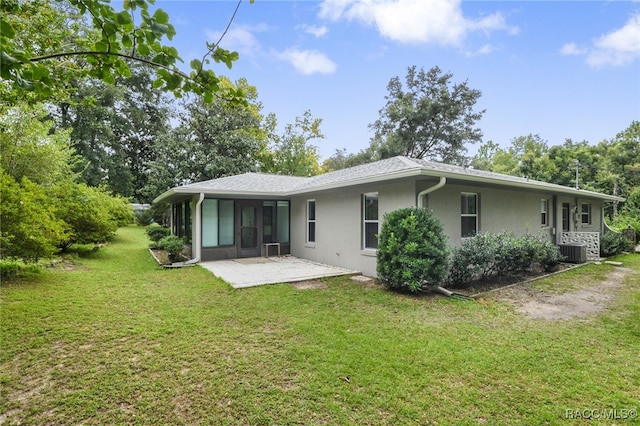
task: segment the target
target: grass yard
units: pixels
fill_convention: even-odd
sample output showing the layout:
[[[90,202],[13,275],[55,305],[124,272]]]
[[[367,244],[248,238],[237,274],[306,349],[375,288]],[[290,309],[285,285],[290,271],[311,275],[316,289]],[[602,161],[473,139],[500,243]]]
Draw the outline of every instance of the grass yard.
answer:
[[[533,320],[517,312],[511,304],[492,297],[469,303],[437,296],[409,297],[366,286],[344,278],[328,279],[326,289],[300,290],[286,284],[234,290],[200,267],[169,270],[158,269],[146,248],[148,244],[142,228],[122,228],[113,243],[87,258],[76,260],[75,268],[58,268],[27,278],[1,284],[0,424],[43,425],[91,424],[262,425],[281,424],[318,425],[400,425],[457,424],[520,425],[551,424],[639,424],[635,414],[640,402],[640,254],[618,258],[633,270],[603,313],[579,319],[561,321]],[[604,279],[613,267],[605,264],[583,267],[542,282],[539,286],[569,289]]]

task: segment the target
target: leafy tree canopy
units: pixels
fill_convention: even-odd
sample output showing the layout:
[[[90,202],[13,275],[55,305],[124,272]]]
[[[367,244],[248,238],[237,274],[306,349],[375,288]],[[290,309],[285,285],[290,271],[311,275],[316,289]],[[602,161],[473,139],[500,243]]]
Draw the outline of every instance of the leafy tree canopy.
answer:
[[[466,151],[465,144],[481,141],[482,133],[476,125],[485,111],[475,111],[474,106],[481,95],[480,91],[469,88],[467,82],[452,84],[452,74],[444,73],[436,66],[427,71],[412,66],[408,68],[404,85],[398,77],[392,78],[387,86],[386,105],[379,112],[381,117],[369,126],[376,132],[369,148],[381,158],[403,155],[415,158],[424,158],[452,164],[461,164]]]
[[[155,159],[153,144],[169,131],[172,100],[162,92],[153,89],[148,67],[133,66],[131,78],[118,78],[114,86],[95,79],[79,79],[74,84],[74,93],[69,99],[58,103],[55,111],[59,127],[72,129],[70,137],[77,153],[82,156],[82,161],[76,169],[81,175],[83,181],[91,186],[106,185],[113,193],[132,198],[138,202],[143,201],[142,189],[147,183],[149,162]]]
[[[198,100],[183,104],[183,110],[179,116],[180,124],[165,135],[158,138],[154,146],[154,159],[148,164],[149,174],[147,184],[142,191],[147,200],[152,200],[166,190],[175,186],[252,171],[258,171],[260,167],[260,160],[265,154],[267,141],[265,131],[262,127],[261,105],[257,100],[257,92],[255,87],[249,85],[244,78],[233,84],[246,93],[247,105],[233,104],[217,98],[208,104]],[[233,85],[229,81],[223,78],[221,84]]]
[[[124,0],[123,10],[116,10],[107,2],[99,0],[59,0],[56,5],[44,0],[25,1],[15,0],[2,0],[3,14],[0,18],[0,77],[3,81],[3,97],[15,101],[23,92],[30,92],[32,101],[50,99],[56,91],[63,90],[75,70],[108,83],[113,83],[117,77],[131,77],[130,63],[147,64],[156,70],[153,87],[170,92],[180,98],[185,92],[201,95],[206,102],[212,102],[215,94],[234,102],[243,102],[244,97],[241,90],[220,84],[220,79],[213,70],[204,68],[212,62],[225,64],[229,69],[238,58],[238,53],[225,50],[216,43],[207,43],[206,52],[201,59],[193,59],[189,65],[191,70],[188,74],[179,70],[178,63],[183,61],[174,47],[164,44],[166,39],[171,40],[175,33],[174,27],[170,24],[168,13],[157,7],[152,13],[150,7],[155,0]],[[93,31],[75,33],[73,26],[67,24],[66,19],[77,23],[87,18]],[[13,86],[7,89],[7,82]]]
[[[627,129],[617,134],[613,139],[603,141],[595,146],[586,141],[576,142],[567,138],[562,145],[550,146],[536,134],[514,138],[508,148],[503,148],[491,141],[482,145],[470,163],[476,168],[511,175],[525,177],[566,186],[577,186],[581,188],[626,197],[630,196],[640,185],[640,121],[633,121]],[[618,212],[618,203],[613,203],[610,214],[615,217]],[[576,169],[578,178],[576,183]]]
[[[274,130],[277,124],[275,116],[271,115],[267,118],[267,125],[270,142],[267,155],[264,160],[262,168],[264,172],[295,176],[310,176],[317,175],[320,171],[318,150],[316,146],[310,143],[313,139],[323,139],[324,137],[320,129],[322,119],[312,117],[311,111],[307,110],[302,117],[296,117],[295,123],[286,125],[283,134],[277,134]]]

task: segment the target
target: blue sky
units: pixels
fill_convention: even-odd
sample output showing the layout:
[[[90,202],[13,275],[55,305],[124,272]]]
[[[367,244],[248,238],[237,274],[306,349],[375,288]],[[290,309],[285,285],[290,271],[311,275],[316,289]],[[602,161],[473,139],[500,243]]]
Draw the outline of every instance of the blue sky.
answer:
[[[453,75],[452,82],[467,81],[469,86],[482,92],[476,108],[487,110],[479,126],[484,133],[483,142],[491,140],[506,148],[514,137],[537,133],[551,145],[562,144],[566,138],[593,143],[611,139],[640,117],[640,1],[466,1],[444,0],[330,0],[320,1],[244,0],[221,45],[240,54],[232,69],[216,65],[213,70],[234,80],[244,77],[257,88],[264,114],[275,113],[281,126],[292,122],[307,110],[323,121],[321,128],[326,138],[315,142],[323,159],[342,147],[352,154],[368,146],[372,133],[367,126],[378,118],[378,111],[384,106],[387,82],[394,76],[404,77],[409,66],[427,69],[436,66]],[[156,5],[168,12],[177,32],[172,42],[186,62],[203,56],[206,42],[218,41],[238,2],[226,1],[157,0]],[[468,147],[470,156],[477,151],[477,144]]]

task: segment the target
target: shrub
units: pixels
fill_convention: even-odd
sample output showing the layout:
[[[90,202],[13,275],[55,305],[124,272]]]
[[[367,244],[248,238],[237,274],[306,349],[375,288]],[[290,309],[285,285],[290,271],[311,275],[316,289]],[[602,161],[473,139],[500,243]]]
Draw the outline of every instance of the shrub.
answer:
[[[146,229],[147,236],[155,243],[157,243],[164,238],[170,235],[171,232],[169,228],[163,226],[157,225],[149,225]]]
[[[0,215],[1,219],[0,240],[0,257],[5,258],[18,258],[27,261],[34,261],[51,256],[58,251],[57,246],[60,241],[68,237],[68,228],[64,221],[56,217],[55,209],[47,191],[26,178],[22,178],[21,182],[17,182],[0,168]]]
[[[626,251],[633,251],[633,244],[627,237],[622,234],[615,232],[607,232],[601,235],[600,244],[600,255],[603,257],[607,257],[616,255]]]
[[[380,232],[377,256],[377,267],[378,277],[385,286],[390,289],[413,292],[418,292],[425,287],[436,286],[444,281],[447,271],[448,249],[446,243],[446,237],[443,231],[441,223],[426,209],[412,207],[396,210],[385,215]]]
[[[497,234],[485,233],[464,240],[462,247],[454,249],[448,276],[448,281],[457,284],[462,284],[493,276],[506,276],[512,274],[522,273],[530,269],[534,263],[540,264],[545,270],[549,270],[556,266],[562,259],[559,248],[546,237],[527,234],[519,238],[515,238],[512,233],[502,232]]]
[[[146,210],[142,210],[135,213],[135,217],[136,223],[140,226],[148,226],[152,224],[154,222],[153,213],[150,209],[144,209]]]
[[[110,196],[106,193],[104,193],[104,200],[110,215],[112,221],[119,227],[123,227],[132,224],[134,221],[135,217],[133,209],[128,199],[120,196]]]
[[[99,188],[90,187],[84,184],[76,184],[71,182],[57,186],[53,194],[58,208],[56,213],[58,217],[66,222],[70,229],[70,237],[60,243],[60,248],[67,249],[73,244],[95,244],[107,242],[114,237],[120,221],[124,220],[125,212],[124,201],[115,199]]]
[[[179,261],[182,255],[182,251],[184,250],[184,240],[181,238],[173,235],[169,235],[161,239],[158,243],[158,249],[166,250],[170,260],[173,262]]]
[[[0,260],[0,280],[9,280],[13,278],[29,276],[41,272],[40,266],[33,264],[26,264],[22,262],[18,261],[10,260]]]
[[[614,230],[619,232],[625,229],[630,228],[635,228],[636,234],[640,234],[640,217],[626,212],[618,215],[613,219],[609,225]]]
[[[539,236],[537,237],[532,237],[534,244],[534,261],[538,263],[545,271],[553,271],[564,259],[560,251],[559,247],[544,236]]]

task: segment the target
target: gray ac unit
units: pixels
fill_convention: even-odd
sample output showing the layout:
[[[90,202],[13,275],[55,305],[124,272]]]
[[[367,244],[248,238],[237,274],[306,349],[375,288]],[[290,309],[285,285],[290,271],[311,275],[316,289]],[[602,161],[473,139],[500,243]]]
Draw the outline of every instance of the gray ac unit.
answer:
[[[561,254],[565,257],[565,261],[572,263],[585,263],[587,260],[586,245],[579,243],[569,243],[559,245]]]

